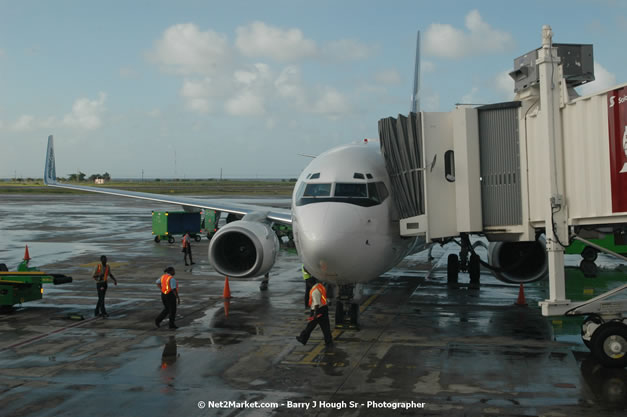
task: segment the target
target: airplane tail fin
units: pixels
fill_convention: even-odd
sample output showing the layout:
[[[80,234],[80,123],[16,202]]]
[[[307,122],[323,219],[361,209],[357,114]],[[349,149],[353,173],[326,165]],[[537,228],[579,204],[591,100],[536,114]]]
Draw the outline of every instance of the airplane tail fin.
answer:
[[[56,182],[56,175],[55,160],[53,142],[53,137],[51,134],[48,138],[48,142],[46,160],[44,174],[44,182],[46,185],[55,184]]]

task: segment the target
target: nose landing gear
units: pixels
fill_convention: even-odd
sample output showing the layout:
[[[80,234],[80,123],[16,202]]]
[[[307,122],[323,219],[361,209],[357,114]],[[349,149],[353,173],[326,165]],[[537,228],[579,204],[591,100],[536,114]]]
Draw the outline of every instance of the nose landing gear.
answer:
[[[346,329],[359,330],[359,315],[360,309],[358,303],[354,302],[354,294],[355,284],[348,284],[346,285],[339,285],[339,292],[336,306],[335,323],[335,328]]]

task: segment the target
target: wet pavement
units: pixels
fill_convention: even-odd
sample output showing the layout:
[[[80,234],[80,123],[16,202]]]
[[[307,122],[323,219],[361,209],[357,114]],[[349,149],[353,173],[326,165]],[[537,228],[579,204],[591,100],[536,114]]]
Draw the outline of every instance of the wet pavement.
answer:
[[[259,291],[259,280],[230,280],[231,302],[223,300],[224,281],[207,262],[207,239],[193,245],[195,266],[185,268],[179,244],[153,243],[150,210],[174,209],[154,203],[95,195],[0,195],[0,259],[14,271],[28,243],[33,265],[45,271],[72,275],[74,283],[56,286],[46,285],[43,301],[25,303],[10,314],[0,315],[0,414],[4,416],[241,416],[291,415],[348,416],[414,415],[427,416],[624,416],[627,408],[627,369],[602,369],[590,356],[579,336],[578,320],[541,317],[537,302],[547,297],[544,283],[525,286],[527,307],[515,306],[519,288],[501,283],[483,271],[480,291],[467,288],[467,274],[460,274],[460,288],[450,290],[446,285],[446,257],[456,246],[435,247],[431,263],[424,252],[407,258],[400,266],[361,288],[361,331],[333,330],[335,345],[325,350],[321,332],[316,329],[306,347],[293,339],[306,324],[302,303],[304,287],[297,254],[282,250],[266,291]],[[162,308],[155,282],[167,265],[176,267],[182,301],[177,315],[178,330],[155,329],[153,320]],[[107,294],[108,319],[92,317],[97,295],[91,274],[101,253],[108,256],[119,285],[110,285]],[[583,298],[624,282],[627,268],[623,266],[571,287]],[[580,283],[579,271],[569,267],[568,279]],[[82,315],[84,320],[70,320],[69,314]],[[568,264],[579,263],[575,256]]]

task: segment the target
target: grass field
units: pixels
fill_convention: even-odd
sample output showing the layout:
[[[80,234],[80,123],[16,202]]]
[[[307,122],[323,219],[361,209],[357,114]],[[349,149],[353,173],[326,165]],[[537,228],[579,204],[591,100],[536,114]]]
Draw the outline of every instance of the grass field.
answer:
[[[280,181],[230,180],[186,180],[145,180],[117,181],[113,180],[101,186],[88,181],[71,183],[96,187],[111,188],[142,192],[165,194],[210,195],[230,195],[291,196],[295,182],[286,180]],[[17,193],[35,193],[39,194],[54,193],[78,193],[74,191],[53,187],[46,187],[40,179],[32,181],[14,181],[0,182],[0,194]]]

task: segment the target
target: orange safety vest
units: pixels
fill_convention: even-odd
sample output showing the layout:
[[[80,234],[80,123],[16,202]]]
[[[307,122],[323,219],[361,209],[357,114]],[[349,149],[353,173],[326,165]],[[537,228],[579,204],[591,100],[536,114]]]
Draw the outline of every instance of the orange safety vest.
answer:
[[[161,277],[161,289],[162,293],[166,295],[172,291],[172,289],[170,285],[170,281],[173,276],[168,274],[163,274]]]
[[[309,298],[309,304],[307,305],[311,306],[313,301],[312,293],[313,295],[313,293],[316,289],[320,291],[321,295],[321,306],[323,306],[327,305],[327,301],[326,288],[320,283],[318,283],[312,287],[310,291]]]
[[[105,270],[103,280],[106,282],[108,278],[109,274],[109,268],[108,264],[105,268]],[[103,264],[99,264],[97,267],[96,274],[94,275],[99,275],[101,271],[102,265]]]
[[[189,235],[185,234],[182,240],[182,247],[185,248],[189,246]]]

